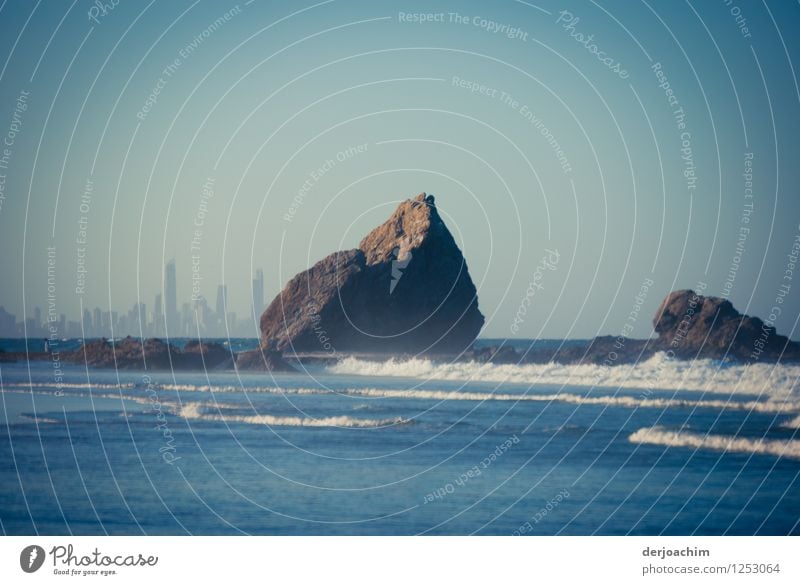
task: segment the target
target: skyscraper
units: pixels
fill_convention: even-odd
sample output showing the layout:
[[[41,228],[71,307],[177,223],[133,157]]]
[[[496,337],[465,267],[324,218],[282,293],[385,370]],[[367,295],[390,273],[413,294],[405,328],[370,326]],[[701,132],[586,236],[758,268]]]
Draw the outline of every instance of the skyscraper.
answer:
[[[104,332],[102,311],[99,307],[95,307],[93,311],[93,327],[91,332],[89,335],[93,337],[100,337],[109,334]]]
[[[263,270],[259,269],[255,272],[255,277],[252,282],[252,309],[251,311],[254,323],[258,323],[259,321],[260,315],[264,308],[264,281]]]
[[[88,309],[84,309],[83,318],[83,330],[82,332],[84,337],[91,337],[93,334],[93,326],[91,313]]]
[[[227,285],[218,285],[216,303],[216,316],[220,331],[224,323],[227,312]]]
[[[159,292],[155,298],[152,325],[152,335],[157,336],[163,335],[162,334],[164,327],[162,307],[162,296]]]
[[[165,301],[165,312],[167,331],[168,336],[180,336],[179,328],[180,324],[177,303],[176,267],[174,258],[166,264],[165,271],[164,289]]]

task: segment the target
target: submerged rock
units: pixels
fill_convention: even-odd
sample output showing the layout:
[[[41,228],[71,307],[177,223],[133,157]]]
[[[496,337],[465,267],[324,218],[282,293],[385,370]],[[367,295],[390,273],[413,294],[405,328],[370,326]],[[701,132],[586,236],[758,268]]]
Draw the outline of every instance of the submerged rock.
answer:
[[[369,233],[356,249],[333,253],[293,278],[262,314],[260,325],[263,346],[293,352],[458,353],[470,346],[482,328],[485,319],[478,309],[477,291],[470,277],[464,257],[438,212],[433,197],[423,194],[402,202],[389,219]]]
[[[139,339],[130,336],[116,342],[102,339],[88,341],[79,348],[65,353],[62,359],[68,363],[77,363],[84,364],[90,367],[124,369],[170,369],[170,358],[178,356],[178,349],[159,339],[147,339],[143,342]]]
[[[199,362],[199,366],[207,369],[232,367],[234,362],[234,355],[229,349],[218,343],[209,342],[192,339],[186,343],[183,349],[181,359],[189,364]]]
[[[235,366],[237,370],[249,370],[279,372],[296,372],[295,368],[283,359],[281,352],[264,349],[258,349],[236,353]]]
[[[231,351],[216,343],[189,341],[183,351],[160,339],[155,338],[141,339],[128,336],[118,341],[103,339],[88,341],[78,349],[64,353],[62,359],[67,363],[76,363],[98,368],[111,368],[123,370],[208,370],[232,364]]]

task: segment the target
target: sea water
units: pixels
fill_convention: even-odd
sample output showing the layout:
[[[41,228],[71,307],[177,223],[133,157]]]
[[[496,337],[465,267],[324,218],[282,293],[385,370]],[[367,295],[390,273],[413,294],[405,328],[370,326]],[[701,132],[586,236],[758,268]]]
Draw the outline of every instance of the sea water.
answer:
[[[800,534],[800,396],[797,387],[800,366],[741,366],[708,361],[676,362],[657,356],[634,367],[450,364],[421,359],[372,361],[348,357],[334,365],[309,367],[296,374],[216,372],[134,372],[63,366],[63,380],[55,381],[51,362],[0,364],[0,527],[5,534],[499,534]]]

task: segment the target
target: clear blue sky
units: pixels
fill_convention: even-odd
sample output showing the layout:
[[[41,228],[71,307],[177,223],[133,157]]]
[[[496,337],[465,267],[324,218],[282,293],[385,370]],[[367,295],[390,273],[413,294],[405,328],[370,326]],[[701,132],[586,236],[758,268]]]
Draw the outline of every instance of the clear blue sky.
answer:
[[[510,337],[510,327],[546,248],[560,252],[557,269],[545,271],[517,337],[584,337],[621,332],[644,279],[653,279],[632,336],[648,336],[652,314],[667,291],[706,282],[709,295],[725,292],[739,310],[766,317],[775,305],[793,243],[800,230],[799,167],[800,95],[791,63],[800,64],[800,5],[794,2],[602,2],[385,2],[128,2],[102,12],[92,2],[6,1],[0,10],[0,132],[13,143],[1,179],[0,242],[3,252],[0,304],[17,314],[47,305],[48,246],[55,246],[55,293],[58,310],[76,318],[79,299],[75,292],[81,248],[85,248],[85,306],[126,310],[139,299],[149,306],[162,286],[164,261],[176,258],[179,303],[192,295],[192,239],[200,229],[195,253],[201,291],[213,303],[218,282],[227,283],[231,307],[242,315],[248,311],[253,270],[263,267],[268,301],[296,273],[333,250],[352,247],[402,199],[426,191],[436,195],[439,208],[464,251],[487,321],[483,336]],[[779,331],[795,337],[800,305],[800,282],[793,282],[776,321]],[[752,198],[745,197],[745,160],[752,152]],[[442,14],[427,22],[408,22],[418,12]],[[80,209],[87,181],[93,184],[90,204]],[[76,243],[85,216],[86,245]],[[148,95],[159,92],[148,111]]]

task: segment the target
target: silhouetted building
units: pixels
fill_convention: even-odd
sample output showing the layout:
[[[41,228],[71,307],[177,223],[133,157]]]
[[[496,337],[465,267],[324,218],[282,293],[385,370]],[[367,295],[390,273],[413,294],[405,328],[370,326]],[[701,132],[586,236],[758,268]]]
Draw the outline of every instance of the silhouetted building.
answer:
[[[165,313],[167,329],[168,336],[180,336],[180,321],[177,306],[177,294],[176,271],[175,259],[168,262],[165,268],[165,284],[164,288],[165,300]]]
[[[221,327],[224,322],[227,311],[227,286],[220,284],[217,289],[216,310],[217,319]]]
[[[254,323],[258,323],[261,313],[264,309],[264,281],[263,270],[258,269],[252,283],[252,306],[251,311]]]
[[[163,335],[164,325],[164,317],[162,307],[162,296],[159,292],[155,298],[153,316],[152,320],[151,335],[155,336],[159,336]]]
[[[16,336],[16,317],[5,310],[4,307],[0,307],[0,337],[12,337]]]

